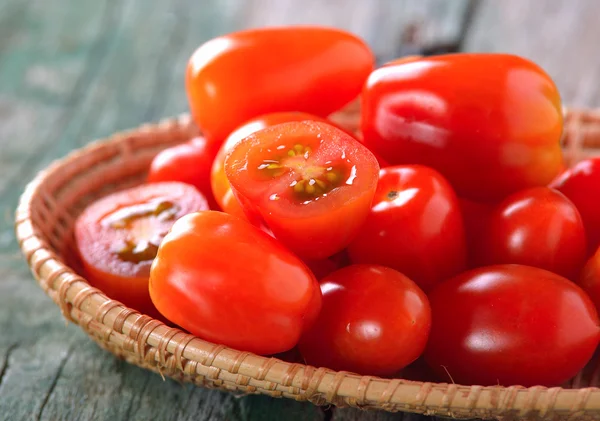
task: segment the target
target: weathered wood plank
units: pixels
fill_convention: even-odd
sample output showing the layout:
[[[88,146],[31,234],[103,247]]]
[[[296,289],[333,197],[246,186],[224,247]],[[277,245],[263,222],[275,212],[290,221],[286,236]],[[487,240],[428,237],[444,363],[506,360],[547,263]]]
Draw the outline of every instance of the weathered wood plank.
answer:
[[[443,421],[443,419],[436,417],[422,416],[424,415],[405,413],[389,413],[381,411],[366,411],[350,408],[344,408],[340,409],[334,409],[333,414],[332,421]]]

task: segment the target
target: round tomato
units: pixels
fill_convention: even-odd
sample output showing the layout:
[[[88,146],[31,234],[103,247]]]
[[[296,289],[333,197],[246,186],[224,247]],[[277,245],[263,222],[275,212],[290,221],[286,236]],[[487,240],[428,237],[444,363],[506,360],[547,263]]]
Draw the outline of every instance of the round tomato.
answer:
[[[478,267],[483,265],[482,251],[480,246],[486,237],[490,218],[495,209],[495,205],[490,203],[473,201],[468,199],[459,198],[459,203],[463,217],[467,247],[468,261],[468,267],[473,268]]]
[[[315,114],[324,117],[348,103],[359,95],[363,85],[374,65],[374,57],[368,46],[354,35],[334,28],[299,26],[245,30],[213,39],[199,47],[192,55],[187,66],[186,86],[191,112],[196,122],[211,142],[220,143],[237,127],[257,115],[282,111],[300,111]]]
[[[152,183],[157,182],[176,181],[189,184],[197,188],[208,200],[211,208],[215,208],[216,204],[212,193],[210,181],[210,173],[212,164],[217,152],[217,148],[207,143],[205,137],[196,137],[185,143],[168,148],[162,151],[156,155],[151,164],[148,176],[148,182]]]
[[[516,263],[537,267],[551,271],[573,280],[577,279],[585,261],[586,247],[585,232],[581,218],[576,208],[561,192],[545,187],[536,187],[518,192],[506,198],[492,213],[488,221],[488,229],[479,246],[483,263],[488,264]]]
[[[107,296],[135,309],[153,316],[158,314],[151,301],[148,291],[148,282],[151,264],[156,255],[160,242],[177,219],[187,213],[209,209],[204,197],[192,186],[176,182],[165,182],[139,186],[108,195],[88,206],[78,218],[75,225],[75,237],[85,276],[91,284],[104,292]]]
[[[600,202],[598,198],[600,194],[600,158],[592,158],[580,162],[570,169],[563,173],[552,182],[550,186],[560,191],[572,201],[578,210],[585,226],[588,244],[588,255],[594,253],[600,245]]]
[[[368,214],[377,183],[379,167],[376,159],[370,151],[346,133],[326,123],[305,121],[284,123],[256,132],[235,145],[225,160],[225,170],[234,193],[253,221],[260,219],[285,246],[305,259],[319,259],[328,257],[345,248],[360,228]]]
[[[385,168],[380,171],[378,184],[371,210],[366,221],[348,247],[350,258],[355,263],[370,263],[388,266],[405,274],[426,290],[436,283],[459,273],[466,269],[466,247],[463,223],[457,197],[449,184],[438,172],[427,167],[415,165],[416,166],[394,166]]]
[[[368,375],[390,376],[394,374],[418,358],[425,348],[431,324],[431,310],[426,295],[415,283],[402,274],[390,268],[374,265],[352,265],[332,273],[320,282],[323,295],[323,308],[312,328],[303,335],[299,344],[300,351],[308,364],[316,366]]]
[[[598,311],[600,311],[600,247],[596,252],[587,262],[577,283],[586,291],[594,303]]]
[[[516,56],[500,54],[451,54],[393,63],[376,70],[370,75],[363,91],[361,126],[365,144],[392,164],[423,164],[439,170],[451,183],[461,197],[478,200],[494,201],[503,199],[506,195],[528,187],[547,185],[558,173],[563,162],[559,143],[563,125],[561,102],[557,88],[549,76],[534,63]]]
[[[321,294],[318,283],[310,271],[299,259],[271,237],[240,218],[222,212],[206,211],[187,215],[176,222],[161,244],[150,274],[150,294],[156,307],[165,317],[193,334],[210,341],[258,354],[273,354],[286,351],[294,347],[303,331],[313,323],[321,307]]]
[[[429,294],[432,313],[432,326],[428,344],[424,356],[429,365],[444,378],[460,384],[494,385],[551,386],[559,385],[576,375],[592,357],[600,337],[600,330],[598,316],[592,302],[582,289],[565,278],[542,269],[519,265],[497,265],[469,271],[436,286]]]

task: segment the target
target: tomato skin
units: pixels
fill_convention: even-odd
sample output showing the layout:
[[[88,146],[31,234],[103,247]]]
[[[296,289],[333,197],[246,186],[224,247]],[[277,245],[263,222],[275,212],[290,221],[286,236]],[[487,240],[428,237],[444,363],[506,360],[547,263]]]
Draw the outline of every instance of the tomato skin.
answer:
[[[579,213],[573,204],[561,192],[545,187],[536,187],[518,192],[506,198],[491,214],[487,233],[479,246],[484,264],[500,264],[509,263],[522,264],[537,267],[551,271],[573,280],[577,279],[585,262],[586,248],[585,230]]]
[[[578,283],[590,297],[599,313],[600,311],[600,247],[593,256],[588,259],[582,271],[580,278],[578,279]]]
[[[151,270],[149,291],[154,304],[165,317],[193,334],[210,341],[258,354],[273,354],[289,350],[295,346],[302,332],[313,323],[321,307],[321,294],[318,283],[308,268],[295,256],[274,239],[242,219],[222,212],[207,211],[187,215],[176,222],[161,244]]]
[[[466,248],[464,228],[457,197],[448,182],[436,171],[427,167],[416,165],[386,167],[380,171],[377,188],[369,215],[358,233],[348,247],[349,254],[352,262],[378,264],[388,266],[401,272],[413,280],[426,291],[433,285],[459,273],[466,269]]]
[[[374,57],[368,46],[356,36],[338,29],[322,27],[294,26],[255,29],[232,33],[209,41],[198,48],[189,59],[186,76],[186,89],[193,118],[211,142],[220,144],[239,125],[258,115],[282,111],[298,111],[311,113],[324,117],[348,103],[359,95],[362,87],[374,65]]]
[[[598,344],[600,333],[598,316],[591,300],[577,285],[558,275],[541,269],[519,265],[496,265],[472,270],[437,285],[429,294],[432,313],[432,327],[428,344],[424,356],[429,365],[441,376],[448,380],[448,372],[455,383],[485,385],[557,386],[575,376],[591,358]]]
[[[214,209],[217,206],[212,193],[210,182],[210,173],[212,164],[217,152],[217,148],[207,143],[206,139],[202,137],[196,137],[185,143],[168,148],[156,155],[151,164],[147,181],[151,183],[160,182],[176,181],[186,183],[195,187],[206,197],[209,202],[210,207]]]
[[[479,201],[499,201],[509,194],[530,187],[546,185],[559,173],[562,163],[562,153],[559,143],[563,125],[561,102],[557,88],[549,76],[534,63],[516,56],[501,54],[453,54],[410,60],[382,67],[371,74],[363,89],[361,126],[365,144],[392,164],[420,164],[429,166],[441,172],[451,183],[459,196]]]
[[[299,344],[300,351],[307,363],[314,366],[354,372],[360,374],[386,376],[392,375],[418,358],[425,348],[431,324],[431,313],[427,297],[423,291],[407,277],[392,269],[376,265],[352,265],[332,273],[321,281],[321,288],[323,295],[323,308],[317,320],[302,338]]]
[[[379,167],[376,159],[370,151],[346,133],[328,124],[312,121],[304,121],[279,124],[254,133],[235,145],[225,160],[225,170],[233,191],[248,217],[255,225],[267,227],[270,232],[288,248],[302,258],[308,260],[317,260],[329,257],[345,248],[356,234],[367,217],[376,187]],[[310,182],[330,174],[329,168],[339,172],[335,186],[325,194],[316,194],[307,200],[298,197],[293,186],[302,182]],[[272,162],[271,154],[283,154],[279,158],[283,173],[276,177],[266,177],[260,167]],[[304,159],[302,154],[289,159],[295,162],[293,169],[286,165],[288,146],[302,144],[312,150]],[[316,167],[319,176],[309,175]]]
[[[156,246],[176,219],[188,213],[208,209],[208,204],[202,195],[192,186],[176,182],[163,182],[152,184],[142,185],[111,194],[100,199],[88,206],[78,218],[75,224],[75,238],[84,273],[90,284],[101,290],[109,297],[137,310],[155,317],[159,315],[151,302],[148,290],[148,282],[152,259],[145,258],[138,262],[121,259],[117,251],[122,247],[122,243],[127,240],[148,240]],[[131,227],[116,228],[106,224],[107,218],[124,209],[157,200],[171,200],[179,208],[171,218],[163,219],[151,216],[138,219]]]
[[[582,218],[586,231],[588,246],[588,255],[593,254],[600,245],[600,203],[597,198],[600,194],[600,158],[592,158],[581,161],[558,176],[549,186],[558,190],[571,200],[577,208]]]

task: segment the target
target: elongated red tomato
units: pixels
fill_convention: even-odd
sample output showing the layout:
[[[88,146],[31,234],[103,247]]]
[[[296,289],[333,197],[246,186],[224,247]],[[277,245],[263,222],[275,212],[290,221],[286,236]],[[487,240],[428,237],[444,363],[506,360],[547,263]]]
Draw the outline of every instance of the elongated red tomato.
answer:
[[[204,197],[192,186],[176,182],[164,182],[143,185],[112,194],[98,200],[88,207],[78,218],[75,225],[75,237],[86,277],[92,285],[100,289],[111,298],[115,299],[137,310],[154,316],[158,314],[151,301],[148,291],[148,283],[151,264],[156,255],[160,242],[177,219],[189,213],[208,209],[208,205]]]
[[[253,29],[230,34],[210,40],[197,49],[191,57],[187,66],[186,83],[188,98],[193,117],[211,142],[220,143],[237,127],[252,118],[262,114],[283,111],[302,111],[325,117],[357,97],[374,64],[374,55],[365,43],[352,34],[333,28],[301,26]]]
[[[303,258],[312,260],[328,257],[345,248],[355,235],[367,216],[376,187],[379,167],[376,159],[370,151],[346,133],[328,124],[310,121],[284,123],[256,132],[235,145],[225,161],[225,170],[233,190],[253,221],[259,217],[282,243]]]
[[[334,272],[321,281],[321,289],[323,293],[323,308],[317,320],[301,339],[299,348],[307,363],[314,366],[354,372],[361,374],[386,376],[394,374],[418,358],[425,348],[431,324],[431,313],[428,300],[424,292],[412,281],[401,273],[387,267],[375,265],[352,265]]]
[[[469,271],[437,285],[429,294],[432,313],[432,328],[424,356],[429,365],[443,378],[461,384],[492,385],[557,386],[575,376],[591,358],[598,344],[600,333],[598,315],[591,300],[580,287],[560,276],[542,269],[519,265],[496,265]]]
[[[157,258],[152,266],[149,289],[152,300],[160,312],[168,319],[197,336],[213,342],[260,354],[273,354],[286,351],[294,347],[303,331],[313,323],[321,307],[321,294],[318,283],[308,268],[295,256],[274,239],[242,219],[222,212],[207,211],[187,215],[176,222],[159,247]]]
[[[362,118],[361,125],[365,144],[392,164],[421,164],[433,167],[448,179],[461,197],[477,200],[499,201],[509,194],[525,188],[546,185],[557,175],[562,165],[562,155],[559,143],[563,124],[561,101],[555,84],[543,70],[532,62],[516,56],[500,54],[453,54],[407,60],[390,64],[374,71],[366,83],[362,97]]]
[[[457,197],[448,182],[436,171],[424,166],[412,165],[387,167],[380,171],[377,188],[369,216],[348,248],[351,259],[354,263],[368,263],[385,265],[398,270],[412,279],[422,288],[426,290],[436,283],[455,275],[466,269],[466,248],[464,228]]]
[[[588,255],[593,254],[600,245],[600,200],[597,198],[600,197],[600,158],[591,158],[577,163],[573,168],[569,169],[563,173],[552,182],[550,186],[560,191],[572,201],[577,208],[582,218],[585,227],[588,244]]]
[[[573,280],[578,278],[585,261],[586,244],[584,227],[579,213],[573,204],[561,192],[545,187],[537,187],[516,193],[506,198],[492,213],[488,221],[488,228],[478,247],[481,251],[483,264],[517,263],[537,267],[551,271]]]

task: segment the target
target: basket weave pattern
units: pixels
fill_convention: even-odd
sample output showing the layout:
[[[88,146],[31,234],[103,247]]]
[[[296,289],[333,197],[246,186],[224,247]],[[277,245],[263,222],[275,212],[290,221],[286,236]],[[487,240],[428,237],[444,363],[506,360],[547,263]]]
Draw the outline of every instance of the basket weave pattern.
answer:
[[[75,218],[88,203],[104,194],[143,182],[147,168],[155,154],[163,148],[185,141],[200,133],[186,115],[115,135],[109,139],[95,142],[52,164],[31,182],[22,196],[16,215],[16,233],[21,249],[41,287],[57,303],[66,319],[77,324],[102,347],[133,364],[197,385],[247,393],[258,393],[309,401],[319,405],[330,404],[393,411],[403,411],[450,416],[458,418],[545,419],[600,419],[600,388],[600,375],[594,362],[565,388],[466,386],[371,377],[296,364],[239,351],[205,341],[128,308],[92,287],[77,273],[78,263],[73,257],[73,229]],[[570,110],[566,115],[565,134],[563,142],[567,163],[571,164],[591,155],[600,155],[600,111]],[[336,117],[341,124],[350,125],[356,122],[355,109]]]

